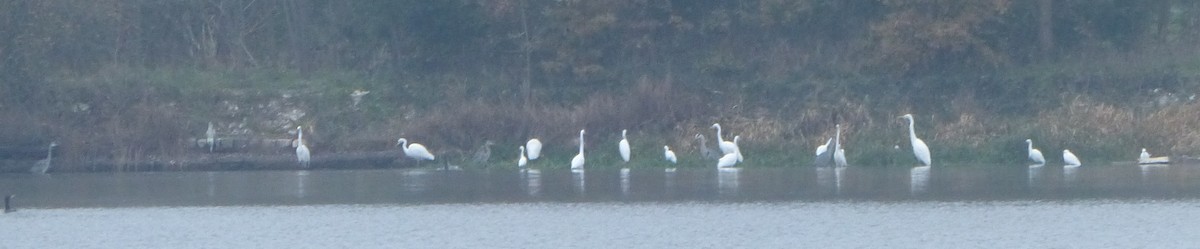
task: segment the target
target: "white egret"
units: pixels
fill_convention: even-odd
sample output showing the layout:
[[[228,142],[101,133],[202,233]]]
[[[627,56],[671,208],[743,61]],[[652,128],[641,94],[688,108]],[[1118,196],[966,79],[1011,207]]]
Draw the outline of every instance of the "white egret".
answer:
[[[1081,163],[1077,156],[1073,154],[1073,153],[1066,149],[1064,149],[1063,152],[1063,156],[1064,164],[1068,166],[1077,166],[1081,165]]]
[[[5,196],[4,203],[4,213],[11,213],[16,211],[16,209],[12,207],[11,203],[12,199],[16,196],[15,194],[12,194]]]
[[[519,146],[520,153],[519,158],[517,164],[518,168],[525,168],[527,163],[526,152],[526,147],[524,146]]]
[[[717,133],[716,133],[718,140],[718,147],[721,151],[723,155],[732,153],[736,152],[737,148],[736,144],[732,142],[723,140],[721,133],[721,127],[718,123],[714,123],[711,128],[715,128]]]
[[[298,126],[297,129],[296,151],[295,150],[298,161],[303,168],[308,168],[310,163],[310,152],[308,148],[305,144],[303,140],[303,133],[302,126]]]
[[[914,155],[924,166],[931,166],[931,156],[930,151],[928,147],[925,142],[918,138],[915,134],[914,123],[912,114],[906,114],[900,117],[906,119],[909,124],[910,138]]]
[[[585,130],[581,129],[580,133],[579,142],[579,153],[572,158],[571,163],[571,169],[582,169],[585,163],[584,148],[584,138]]]
[[[696,134],[695,139],[699,140],[700,147],[700,151],[702,158],[707,159],[712,159],[714,160],[719,158],[718,154],[715,150],[708,146],[706,138],[701,134]]]
[[[1037,149],[1033,148],[1031,139],[1027,139],[1026,142],[1027,144],[1028,158],[1036,164],[1045,164],[1045,160],[1042,153]]]
[[[526,148],[526,153],[528,156],[528,160],[535,160],[540,157],[540,153],[542,149],[542,143],[536,138],[528,140],[525,146]]]
[[[839,167],[842,167],[847,165],[845,156],[844,151],[840,142],[840,123],[835,126],[835,131],[834,148],[836,149],[834,152],[833,157],[835,165]]]
[[[832,143],[833,139],[834,138],[831,138],[827,140],[827,142],[818,146],[815,152],[815,155],[819,156],[824,153],[827,152],[828,148],[828,146]]]
[[[1151,156],[1147,151],[1145,148],[1142,148],[1138,159],[1140,160],[1138,161],[1144,161],[1150,158]]]
[[[718,161],[716,165],[718,168],[724,168],[733,167],[737,162],[737,155],[734,153],[728,153],[730,154],[725,154],[725,155],[718,159]]]
[[[409,144],[406,138],[399,138],[397,144],[399,146],[401,146],[405,155],[418,161],[418,163],[422,160],[435,160],[435,156],[428,151],[425,146],[418,143]]]
[[[627,130],[622,129],[622,139],[619,141],[618,146],[619,151],[620,155],[625,162],[629,162],[630,158],[630,152],[631,154],[629,142],[626,137]]]
[[[741,152],[740,153],[740,148],[737,144],[739,139],[740,139],[740,136],[735,135],[733,142],[732,141],[734,151],[733,153],[737,155],[737,160],[740,164],[743,160],[743,156]]]
[[[675,154],[669,147],[669,146],[664,145],[664,156],[666,160],[672,163],[677,163],[677,159]]]
[[[216,133],[212,122],[208,122],[208,124],[206,132],[206,142],[209,147],[211,154],[214,150]]]
[[[30,172],[36,174],[45,174],[52,165],[51,160],[52,162],[52,153],[53,149],[57,146],[57,142],[51,142],[48,147],[48,153],[46,158],[41,160],[37,161],[34,166],[30,168]]]

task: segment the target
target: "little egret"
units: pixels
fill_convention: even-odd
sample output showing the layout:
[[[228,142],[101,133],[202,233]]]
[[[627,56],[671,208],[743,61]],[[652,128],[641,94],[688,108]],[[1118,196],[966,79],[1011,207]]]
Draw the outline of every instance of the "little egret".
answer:
[[[528,156],[528,160],[535,160],[540,157],[540,153],[542,149],[542,143],[536,138],[528,140],[525,146],[526,148],[526,152]]]
[[[1151,156],[1147,151],[1145,148],[1142,148],[1141,152],[1138,159],[1140,160],[1138,161],[1144,161],[1150,158]]]
[[[527,162],[525,146],[519,146],[520,155],[517,164],[518,168],[525,168]]]
[[[706,138],[701,134],[696,134],[695,137],[696,140],[699,140],[700,147],[700,151],[702,158],[706,159],[710,159],[714,160],[719,158],[718,154],[715,150],[708,146]]]
[[[435,160],[435,156],[428,151],[425,146],[420,144],[416,143],[409,144],[406,138],[399,138],[397,144],[399,146],[402,148],[405,155],[418,161],[418,163],[422,160]]]
[[[30,168],[30,172],[36,174],[45,174],[52,165],[51,160],[52,162],[52,153],[53,149],[57,146],[57,142],[51,142],[48,147],[48,153],[46,158],[41,160],[37,161],[34,166]]]
[[[297,133],[298,137],[296,141],[296,150],[295,150],[298,161],[303,168],[308,168],[310,163],[310,152],[308,148],[305,144],[303,140],[303,131],[301,126],[297,126]]]
[[[1028,158],[1036,164],[1045,164],[1045,160],[1042,153],[1037,149],[1033,148],[1031,139],[1027,139],[1026,142],[1027,144]]]
[[[677,163],[677,159],[675,154],[669,147],[669,146],[664,145],[664,155],[665,159],[673,164]]]
[[[716,133],[718,140],[717,139],[718,144],[718,148],[721,150],[722,154],[728,154],[736,152],[737,146],[732,142],[723,140],[721,133],[721,127],[718,123],[714,123],[711,128],[715,128],[717,133]]]
[[[900,117],[907,120],[909,125],[910,137],[911,142],[914,155],[924,166],[931,166],[931,156],[930,151],[928,147],[925,142],[918,138],[915,134],[914,123],[912,114],[906,114]]]
[[[206,133],[206,142],[209,147],[211,154],[214,150],[216,133],[212,122],[209,122],[208,125]]]
[[[1079,159],[1073,153],[1066,149],[1064,149],[1063,152],[1063,156],[1064,164],[1068,166],[1077,166],[1081,165],[1081,163]]]
[[[631,154],[629,142],[626,137],[627,130],[622,129],[622,139],[619,141],[618,146],[619,151],[620,155],[625,162],[629,162],[630,158],[630,152]]]
[[[585,163],[584,150],[584,138],[585,130],[581,129],[580,133],[579,142],[579,153],[572,158],[571,163],[571,169],[582,169]]]
[[[738,142],[741,136],[735,135],[733,142],[732,141],[734,152],[732,153],[737,155],[737,160],[740,164],[743,160],[743,156],[741,152],[740,151],[740,147],[738,146]]]

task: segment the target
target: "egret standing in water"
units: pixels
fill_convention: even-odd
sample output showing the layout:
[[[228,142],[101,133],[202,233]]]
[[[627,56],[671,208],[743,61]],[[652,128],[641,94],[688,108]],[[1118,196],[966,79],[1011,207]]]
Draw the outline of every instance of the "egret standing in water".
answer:
[[[669,147],[669,146],[664,145],[664,155],[665,159],[673,164],[677,163],[677,159],[675,154]]]
[[[215,130],[212,122],[208,122],[208,126],[206,132],[206,142],[209,147],[211,154],[214,150],[214,148],[216,139],[216,132]]]
[[[579,142],[579,153],[572,158],[571,163],[571,169],[582,169],[585,163],[584,150],[584,138],[585,130],[581,129],[580,133]]]
[[[1138,159],[1140,160],[1138,161],[1144,161],[1150,158],[1151,156],[1147,151],[1145,148],[1142,148]]]
[[[726,154],[720,158],[719,158],[716,166],[719,168],[727,168],[735,166],[737,162],[737,154],[733,153],[728,153],[730,154]]]
[[[418,143],[409,144],[406,138],[398,138],[397,145],[401,147],[405,155],[411,158],[416,159],[419,165],[421,160],[428,160],[432,161],[435,160],[435,156],[428,151],[425,146]]]
[[[298,136],[296,142],[296,154],[298,161],[303,168],[308,168],[310,163],[310,152],[308,148],[305,144],[303,140],[303,133],[302,126],[297,126],[297,134]]]
[[[630,155],[631,151],[630,145],[626,137],[627,130],[622,129],[622,139],[618,142],[618,147],[620,155],[625,162],[628,163],[630,159]]]
[[[722,155],[727,154],[733,153],[737,151],[737,147],[735,143],[728,141],[723,140],[721,133],[721,126],[717,123],[712,124],[712,128],[716,129],[716,133],[718,140],[718,147],[721,151]]]
[[[48,153],[46,158],[38,161],[30,168],[30,172],[36,174],[45,174],[52,165],[52,153],[54,148],[59,145],[55,142],[51,142],[48,147]]]
[[[1064,164],[1068,166],[1077,166],[1081,165],[1081,161],[1078,158],[1078,157],[1068,150],[1064,148],[1063,152],[1063,156]]]
[[[525,146],[527,150],[526,152],[528,156],[528,160],[535,160],[539,158],[542,147],[542,143],[536,138],[528,140]]]
[[[1027,143],[1028,158],[1036,164],[1045,164],[1045,160],[1042,153],[1037,149],[1033,148],[1031,139],[1027,139],[1025,142]]]
[[[526,147],[524,146],[519,146],[520,155],[517,164],[518,168],[522,169],[526,167],[527,162],[526,153]]]
[[[914,155],[920,163],[924,166],[931,166],[931,156],[930,151],[928,147],[925,142],[918,138],[915,134],[914,123],[912,114],[906,114],[900,117],[908,121],[908,125],[911,143]]]
[[[840,141],[840,123],[835,126],[835,136],[834,143],[836,151],[834,151],[833,157],[835,166],[842,167],[847,166],[847,164],[843,147]]]

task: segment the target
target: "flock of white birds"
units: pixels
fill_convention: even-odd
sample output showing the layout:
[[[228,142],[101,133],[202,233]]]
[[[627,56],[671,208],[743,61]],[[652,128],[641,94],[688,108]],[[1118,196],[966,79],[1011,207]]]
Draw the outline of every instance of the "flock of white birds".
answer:
[[[701,156],[706,159],[716,159],[716,167],[721,168],[734,167],[745,160],[738,145],[739,136],[734,136],[732,142],[723,138],[721,124],[715,123],[710,127],[716,130],[717,146],[720,152],[718,158],[715,151],[708,147],[707,141],[703,135],[698,134],[694,137],[701,142]],[[840,124],[835,126],[836,131],[834,137],[816,148],[815,154],[819,160],[826,159],[836,166],[846,166],[845,150],[841,147],[840,136]],[[898,117],[907,121],[912,151],[917,161],[923,166],[932,166],[932,159],[930,149],[915,133],[914,122],[912,114],[906,114]],[[523,168],[531,161],[536,160],[541,157],[542,142],[536,138],[532,138],[525,145],[517,147],[520,153],[517,163],[518,168]],[[428,160],[435,160],[435,156],[423,145],[416,143],[410,143],[404,138],[399,138],[396,145],[401,147],[405,156],[419,161]],[[309,167],[310,153],[303,140],[303,130],[297,126],[296,152],[297,158],[302,167]],[[584,137],[587,131],[579,130],[579,138],[578,153],[570,160],[570,169],[583,169],[585,162]],[[627,130],[622,130],[621,139],[618,143],[618,151],[621,158],[626,163],[630,161],[631,148],[627,136]],[[1045,164],[1046,161],[1041,151],[1033,147],[1032,139],[1027,139],[1028,159],[1037,165]],[[1064,166],[1073,167],[1083,165],[1078,157],[1069,150],[1065,148],[1062,153]],[[668,145],[663,145],[663,159],[673,164],[677,162],[677,157]],[[1139,162],[1158,162],[1151,159],[1149,153],[1143,148],[1139,158]]]

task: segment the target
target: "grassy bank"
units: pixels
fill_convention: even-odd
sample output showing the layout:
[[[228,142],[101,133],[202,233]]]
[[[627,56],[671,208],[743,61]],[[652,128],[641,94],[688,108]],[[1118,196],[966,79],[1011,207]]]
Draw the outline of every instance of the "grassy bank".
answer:
[[[186,142],[202,136],[208,122],[214,122],[220,135],[290,138],[295,126],[306,126],[306,140],[315,153],[330,153],[389,150],[399,136],[427,145],[444,159],[460,164],[486,140],[494,141],[492,164],[511,168],[519,145],[533,136],[546,143],[545,158],[532,165],[551,168],[565,167],[576,150],[578,129],[587,129],[588,166],[620,167],[615,150],[621,129],[629,129],[637,161],[637,167],[661,167],[662,145],[670,145],[685,165],[710,165],[698,158],[695,133],[716,140],[711,124],[721,122],[727,140],[739,134],[748,167],[787,167],[811,165],[813,149],[832,135],[835,122],[843,125],[842,136],[849,160],[855,165],[906,165],[914,163],[908,148],[906,124],[895,117],[907,113],[915,114],[918,135],[932,147],[935,164],[984,163],[1023,163],[1027,137],[1055,164],[1062,149],[1071,149],[1088,164],[1132,160],[1143,146],[1158,155],[1200,155],[1200,105],[1191,99],[1200,86],[1200,58],[1184,55],[1135,58],[1149,63],[1111,63],[1131,58],[1090,58],[978,73],[901,78],[850,76],[827,78],[803,75],[773,81],[737,80],[715,77],[632,76],[617,89],[591,89],[585,86],[534,85],[533,102],[526,105],[508,78],[491,75],[383,76],[339,70],[309,72],[270,70],[109,67],[88,75],[62,74],[54,76],[31,97],[36,102],[0,107],[7,119],[0,120],[0,135],[6,144],[36,148],[57,140],[64,167],[98,159],[126,162],[206,154]],[[353,104],[349,93],[358,90],[370,91],[359,104]],[[291,153],[287,149],[256,152],[273,155]]]

